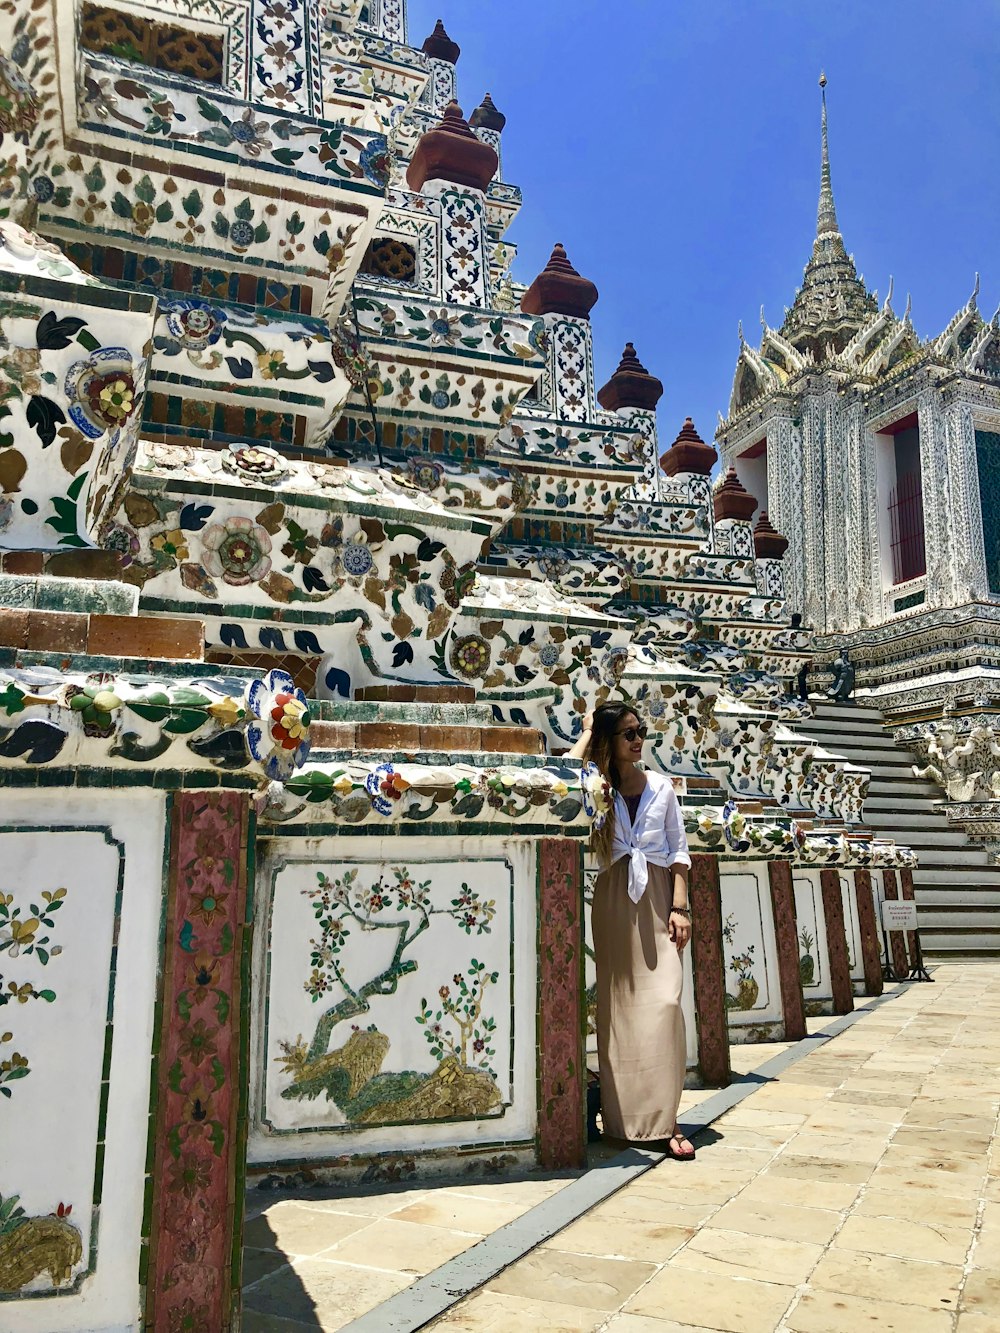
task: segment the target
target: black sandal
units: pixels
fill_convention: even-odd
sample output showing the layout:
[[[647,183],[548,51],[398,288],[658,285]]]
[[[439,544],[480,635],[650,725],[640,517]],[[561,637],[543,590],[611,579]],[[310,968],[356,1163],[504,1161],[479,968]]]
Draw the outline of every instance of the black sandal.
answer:
[[[692,1145],[686,1152],[680,1147],[681,1143],[687,1141],[683,1132],[678,1127],[667,1141],[667,1155],[675,1161],[684,1162],[694,1161],[697,1153]],[[677,1143],[677,1150],[673,1147]]]

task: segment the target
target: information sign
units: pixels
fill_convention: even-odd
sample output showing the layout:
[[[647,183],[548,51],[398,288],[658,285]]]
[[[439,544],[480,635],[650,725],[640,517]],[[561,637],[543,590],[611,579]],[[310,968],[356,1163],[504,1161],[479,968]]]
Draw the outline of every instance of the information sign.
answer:
[[[883,900],[881,905],[883,929],[887,931],[914,931],[918,928],[916,904],[911,900]]]

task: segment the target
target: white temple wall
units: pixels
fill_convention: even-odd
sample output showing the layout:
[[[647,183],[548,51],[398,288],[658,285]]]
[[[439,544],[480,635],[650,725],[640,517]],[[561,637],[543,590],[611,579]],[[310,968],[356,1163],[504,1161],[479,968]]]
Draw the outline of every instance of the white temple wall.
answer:
[[[801,553],[804,548],[806,520],[803,489],[802,432],[791,416],[781,415],[769,419],[767,426],[767,447],[769,516],[774,527],[789,540],[789,548],[784,559],[785,596],[790,611],[804,612],[806,599],[804,569]]]
[[[149,792],[59,791],[57,801],[39,800],[39,788],[5,793],[0,845],[5,901],[0,937],[10,939],[12,921],[22,924],[21,942],[0,954],[3,985],[31,988],[39,997],[4,1007],[0,1030],[14,1034],[1,1048],[6,1061],[15,1051],[28,1062],[26,1075],[1,1081],[8,1094],[0,1103],[0,1196],[27,1215],[18,1229],[20,1260],[4,1256],[4,1264],[45,1263],[11,1300],[0,1299],[0,1325],[6,1333],[74,1333],[79,1329],[130,1330],[139,1328],[139,1270],[149,1125],[150,1067],[157,985],[164,865],[165,797]],[[59,1285],[54,1291],[50,1265],[57,1264]]]
[[[930,387],[919,394],[917,407],[920,449],[926,566],[926,583],[925,606],[929,611],[954,604],[954,582],[952,572],[952,523],[955,508],[952,493],[952,478],[945,447],[946,441],[940,409],[940,399],[937,391]]]
[[[989,600],[991,596],[985,554],[984,529],[975,436],[976,429],[992,431],[998,428],[997,416],[977,411],[978,406],[966,400],[945,400],[943,412],[946,454],[953,478],[952,494],[955,507],[953,518],[954,529],[953,574],[956,596],[960,601]]]

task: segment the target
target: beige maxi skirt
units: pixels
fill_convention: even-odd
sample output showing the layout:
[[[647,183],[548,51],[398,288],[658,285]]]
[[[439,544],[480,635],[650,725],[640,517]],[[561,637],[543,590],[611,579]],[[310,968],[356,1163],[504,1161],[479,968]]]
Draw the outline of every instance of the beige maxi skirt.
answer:
[[[629,859],[626,855],[597,877],[592,910],[592,931],[597,977],[597,1028],[603,1129],[606,1136],[635,1141],[664,1139],[673,1134],[686,1070],[686,1033],[681,1001],[683,971],[681,956],[667,933],[672,900],[671,870],[649,864],[647,889],[636,905],[627,894]]]

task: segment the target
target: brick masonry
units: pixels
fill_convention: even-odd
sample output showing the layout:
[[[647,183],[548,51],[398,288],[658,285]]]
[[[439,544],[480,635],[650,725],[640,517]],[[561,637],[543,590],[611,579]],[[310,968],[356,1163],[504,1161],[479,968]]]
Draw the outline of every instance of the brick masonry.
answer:
[[[232,1293],[239,1291],[242,1190],[239,1186],[244,1160],[246,1059],[245,952],[250,939],[247,919],[248,805],[243,793],[184,791],[175,795],[172,812],[163,984],[157,1040],[152,1153],[154,1179],[145,1327],[157,1330],[221,1330],[232,1325],[235,1315]]]
[[[888,935],[890,946],[893,970],[897,978],[903,978],[908,974],[909,968],[906,944],[902,931],[890,931]],[[885,898],[893,901],[898,900],[900,895],[897,880],[897,872],[893,869],[884,869],[883,874],[883,881]]]
[[[718,858],[712,854],[696,853],[692,857],[689,891],[693,922],[691,951],[698,1030],[698,1063],[701,1076],[708,1085],[725,1086],[731,1077],[728,1025],[725,1001],[725,969],[723,949],[721,895]]]
[[[879,949],[878,926],[870,871],[861,868],[853,872],[865,978],[865,994],[869,996],[881,995],[883,991],[882,968]]]
[[[838,1014],[850,1013],[854,1009],[853,990],[850,969],[840,874],[834,867],[821,870],[821,889],[826,929],[834,1012]]]
[[[913,881],[913,873],[910,868],[902,867],[899,872],[901,896],[904,901],[913,901],[915,897]],[[906,939],[910,965],[912,967],[916,966],[918,953],[917,944],[917,932],[910,931],[906,933]]]
[[[586,1063],[584,1046],[583,909],[582,846],[568,838],[541,839],[538,849],[539,958],[538,1079],[539,1114],[538,1143],[539,1164],[546,1169],[576,1168],[586,1165],[585,1114]]]
[[[798,1040],[806,1035],[805,1010],[799,962],[799,947],[793,883],[790,861],[775,860],[768,863],[772,909],[776,937],[785,1040]]]

